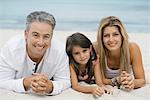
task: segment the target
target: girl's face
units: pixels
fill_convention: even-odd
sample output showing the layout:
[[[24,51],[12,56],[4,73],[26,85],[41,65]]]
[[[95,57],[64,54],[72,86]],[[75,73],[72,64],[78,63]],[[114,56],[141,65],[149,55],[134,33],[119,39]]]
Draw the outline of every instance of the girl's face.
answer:
[[[122,42],[122,37],[117,27],[115,26],[108,26],[104,28],[103,35],[103,42],[105,47],[110,51],[112,51],[120,49]]]
[[[74,59],[78,64],[79,62],[79,65],[86,65],[88,61],[90,58],[90,50],[91,52],[90,48],[83,48],[79,46],[74,46],[72,50],[72,55]]]

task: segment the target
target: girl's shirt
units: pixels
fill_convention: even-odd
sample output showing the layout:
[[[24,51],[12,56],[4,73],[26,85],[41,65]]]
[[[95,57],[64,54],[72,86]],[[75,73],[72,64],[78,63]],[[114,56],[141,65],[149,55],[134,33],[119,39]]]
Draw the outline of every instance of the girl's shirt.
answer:
[[[96,60],[95,60],[91,63],[93,63],[92,70],[93,68],[92,78],[89,78],[88,71],[87,67],[86,69],[81,71],[80,69],[79,73],[78,78],[79,83],[81,81],[83,81],[89,84],[94,84],[95,83],[94,74],[94,69],[98,61]]]

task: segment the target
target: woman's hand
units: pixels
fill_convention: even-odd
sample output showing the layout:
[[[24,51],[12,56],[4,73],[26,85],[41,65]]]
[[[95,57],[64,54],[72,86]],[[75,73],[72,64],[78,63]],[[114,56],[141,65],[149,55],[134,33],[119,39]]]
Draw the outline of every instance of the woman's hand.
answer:
[[[124,90],[130,91],[130,90],[134,89],[134,80],[132,76],[133,75],[131,75],[125,71],[123,71],[120,76],[120,80],[121,86],[120,88]]]

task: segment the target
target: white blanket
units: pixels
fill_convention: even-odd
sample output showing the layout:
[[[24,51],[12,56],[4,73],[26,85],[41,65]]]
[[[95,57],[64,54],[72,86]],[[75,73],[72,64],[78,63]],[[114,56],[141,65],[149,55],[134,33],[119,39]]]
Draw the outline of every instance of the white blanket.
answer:
[[[114,90],[113,94],[105,94],[100,97],[95,98],[95,97],[90,94],[86,94],[75,91],[74,90],[70,88],[71,89],[66,90],[60,94],[55,96],[40,96],[33,94],[21,94],[10,91],[0,90],[0,96],[1,100],[149,100],[150,98],[150,84],[147,84],[147,85],[139,89],[138,89],[128,92],[123,91],[118,89],[114,89]]]
[[[145,86],[141,88],[133,90],[129,92],[128,92],[121,90],[120,90],[116,88],[113,89],[113,94],[105,94],[100,97],[95,98],[92,94],[86,94],[75,91],[74,90],[70,88],[64,91],[60,94],[55,96],[40,96],[33,94],[24,94],[16,93],[12,91],[0,90],[0,100],[149,100],[150,98],[150,68],[146,67],[145,70],[146,82],[147,82]]]

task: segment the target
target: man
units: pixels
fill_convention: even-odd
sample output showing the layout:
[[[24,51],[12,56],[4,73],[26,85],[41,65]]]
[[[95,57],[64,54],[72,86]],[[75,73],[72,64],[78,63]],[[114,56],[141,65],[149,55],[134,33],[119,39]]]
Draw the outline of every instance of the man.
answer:
[[[70,76],[68,64],[68,58],[65,52],[64,46],[58,41],[57,41],[53,35],[53,31],[56,23],[54,17],[50,14],[46,12],[40,11],[37,11],[33,12],[27,16],[26,29],[24,35],[20,35],[15,37],[6,43],[6,44],[2,49],[1,47],[0,58],[0,88],[14,91],[19,92],[33,92],[37,94],[44,95],[55,95],[60,93],[64,90],[70,87]]]

